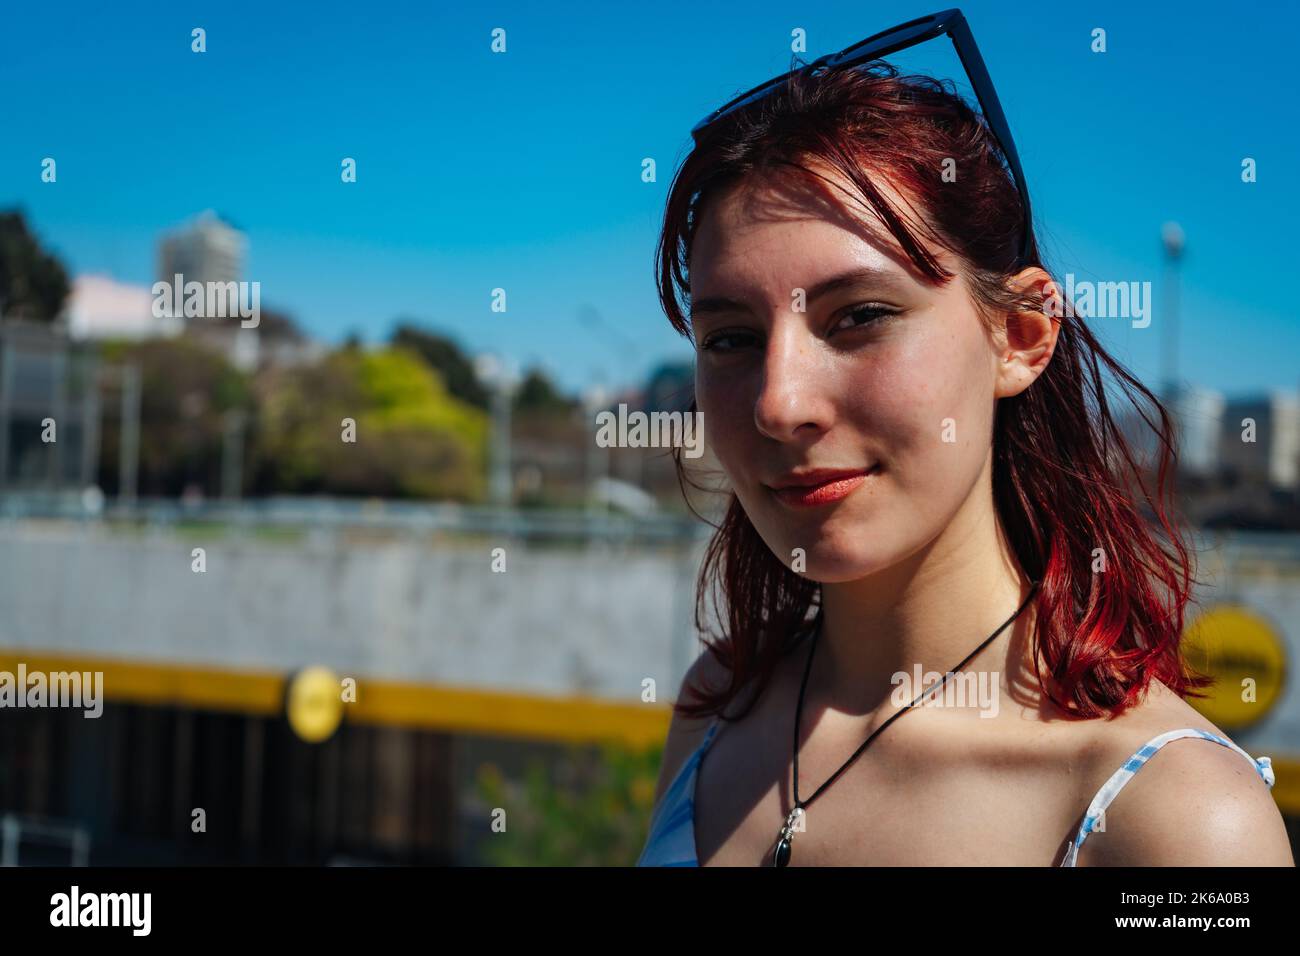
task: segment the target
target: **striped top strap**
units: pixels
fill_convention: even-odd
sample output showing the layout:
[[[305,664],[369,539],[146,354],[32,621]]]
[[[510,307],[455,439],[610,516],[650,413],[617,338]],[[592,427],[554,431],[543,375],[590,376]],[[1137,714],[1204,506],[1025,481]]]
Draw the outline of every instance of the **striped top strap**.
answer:
[[[1188,737],[1194,737],[1212,741],[1235,750],[1252,763],[1268,787],[1272,788],[1276,780],[1270,758],[1266,756],[1256,759],[1234,743],[1220,736],[1195,728],[1184,728],[1165,732],[1153,738],[1140,748],[1109,779],[1100,789],[1088,807],[1081,825],[1061,864],[1062,868],[1076,866],[1079,848],[1101,819],[1106,809],[1142,766],[1163,746],[1173,740]]]

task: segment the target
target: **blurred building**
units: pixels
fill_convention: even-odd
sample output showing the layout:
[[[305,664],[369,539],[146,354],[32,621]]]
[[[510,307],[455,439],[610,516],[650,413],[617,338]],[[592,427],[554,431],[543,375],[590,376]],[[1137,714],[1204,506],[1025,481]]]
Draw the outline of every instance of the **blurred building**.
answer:
[[[695,372],[693,362],[668,362],[660,365],[652,372],[645,389],[645,405],[647,411],[687,411],[694,397]]]
[[[159,280],[171,282],[175,274],[183,274],[185,281],[212,282],[238,282],[243,279],[247,248],[247,238],[245,234],[219,217],[211,210],[207,210],[185,225],[163,236],[159,245]]]
[[[1300,398],[1296,393],[1277,390],[1228,397],[1219,392],[1185,383],[1173,391],[1166,390],[1159,398],[1174,422],[1179,472],[1185,476],[1209,479],[1216,482],[1293,491],[1300,488]],[[1150,468],[1154,464],[1158,447],[1153,429],[1132,409],[1121,414],[1120,428],[1137,458]],[[1153,422],[1159,422],[1152,412],[1147,411]]]
[[[188,223],[162,237],[159,244],[159,281],[173,285],[178,274],[184,283],[238,283],[243,281],[248,244],[246,235],[211,210],[206,210]],[[257,367],[260,357],[260,333],[257,327],[246,328],[238,321],[224,321],[222,316],[204,316],[182,318],[185,333],[199,339],[224,354],[233,365],[243,371],[251,371]],[[164,308],[170,317],[170,300]]]
[[[1228,401],[1224,409],[1221,448],[1223,468],[1240,482],[1290,489],[1297,488],[1300,471],[1300,397],[1293,393],[1275,390],[1267,393],[1239,397]],[[1253,423],[1253,435],[1249,430]]]
[[[1220,392],[1193,385],[1182,385],[1169,399],[1170,410],[1175,419],[1178,439],[1179,468],[1186,474],[1208,477],[1218,472],[1221,462],[1220,447],[1225,399]]]
[[[92,351],[72,343],[63,324],[0,319],[0,491],[36,490],[45,491],[81,490],[93,484],[98,450],[99,397],[97,388],[98,362]]]
[[[68,328],[71,338],[85,340],[110,339],[143,339],[174,336],[182,330],[183,319],[173,316],[155,317],[153,310],[153,296],[150,288],[119,282],[105,275],[81,275],[74,279],[67,303]]]

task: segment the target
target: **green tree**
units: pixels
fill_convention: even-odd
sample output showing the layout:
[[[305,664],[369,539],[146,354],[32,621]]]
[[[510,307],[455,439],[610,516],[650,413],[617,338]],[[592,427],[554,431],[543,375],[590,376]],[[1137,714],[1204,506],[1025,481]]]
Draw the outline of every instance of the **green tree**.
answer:
[[[42,249],[38,240],[29,230],[21,211],[0,212],[0,317],[50,321],[60,313],[70,288],[67,272],[57,258]]]
[[[451,395],[471,405],[487,410],[489,402],[488,393],[479,382],[472,363],[456,342],[449,338],[417,326],[412,321],[399,321],[391,338],[393,346],[411,348],[440,375]]]
[[[140,437],[138,467],[138,492],[143,495],[176,496],[188,485],[198,485],[206,494],[215,495],[220,491],[221,460],[226,412],[233,410],[249,411],[252,401],[251,382],[218,351],[183,336],[171,339],[105,343],[100,352],[108,363],[132,362],[141,370]],[[116,414],[106,415],[100,446],[100,483],[111,493],[116,493],[121,422]],[[115,413],[116,405],[110,402],[108,410]]]
[[[570,414],[576,406],[576,402],[563,395],[554,385],[544,371],[538,368],[532,368],[527,371],[514,396],[514,408],[517,412],[525,414],[532,413],[566,415]]]
[[[270,370],[259,380],[260,408],[254,441],[255,489],[260,492],[352,494],[475,501],[485,494],[488,421],[484,413],[450,396],[440,379],[415,353],[398,347],[367,351],[344,348],[309,366]],[[344,419],[351,419],[355,425],[345,441]]]

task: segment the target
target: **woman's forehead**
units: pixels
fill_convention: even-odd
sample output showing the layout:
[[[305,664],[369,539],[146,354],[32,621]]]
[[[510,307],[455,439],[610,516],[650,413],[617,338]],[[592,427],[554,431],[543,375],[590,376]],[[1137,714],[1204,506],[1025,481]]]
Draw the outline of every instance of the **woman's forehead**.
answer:
[[[903,285],[913,282],[904,269],[878,246],[863,240],[850,232],[824,222],[811,222],[806,225],[780,228],[770,227],[753,232],[721,235],[717,249],[703,253],[690,273],[692,299],[698,299],[705,296],[757,292],[779,299],[788,298],[794,288],[807,289],[831,277],[853,271],[872,272]]]
[[[837,172],[817,170],[833,181],[829,184],[794,171],[755,173],[705,202],[692,244],[689,275],[693,295],[699,286],[778,273],[801,275],[831,271],[856,265],[896,271],[920,282],[919,273],[892,233],[879,220],[873,210]],[[900,216],[913,218],[909,203],[881,176],[872,180]],[[931,250],[942,262],[943,250]]]
[[[719,285],[736,291],[742,287],[810,287],[826,277],[860,268],[891,275],[899,282],[919,282],[923,279],[896,239],[883,226],[851,216],[843,209],[798,207],[773,194],[744,196],[733,191],[707,212],[695,236],[689,271],[691,296],[720,294]]]

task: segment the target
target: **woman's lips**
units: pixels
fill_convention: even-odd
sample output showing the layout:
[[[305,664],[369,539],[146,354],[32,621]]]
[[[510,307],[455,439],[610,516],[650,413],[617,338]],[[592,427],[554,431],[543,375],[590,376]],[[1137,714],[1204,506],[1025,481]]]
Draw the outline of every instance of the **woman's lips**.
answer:
[[[815,507],[839,501],[846,497],[879,471],[879,464],[868,470],[855,474],[833,478],[819,484],[772,489],[773,493],[781,502],[794,507]]]

